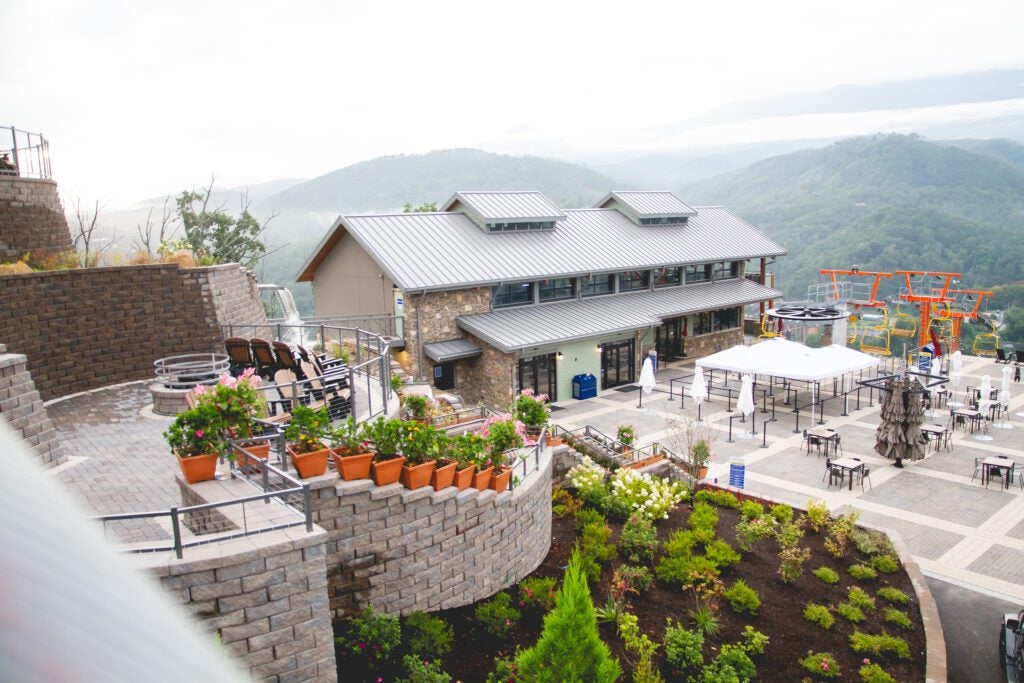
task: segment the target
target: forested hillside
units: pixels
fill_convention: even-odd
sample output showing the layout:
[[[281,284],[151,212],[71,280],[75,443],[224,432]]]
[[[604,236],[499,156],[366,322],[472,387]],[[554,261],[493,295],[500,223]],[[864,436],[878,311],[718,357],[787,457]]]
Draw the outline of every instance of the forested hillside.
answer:
[[[744,169],[683,187],[679,196],[694,204],[723,204],[783,244],[791,253],[778,264],[779,283],[790,300],[804,299],[809,284],[819,281],[820,268],[844,268],[856,265],[865,270],[919,269],[963,272],[964,287],[987,287],[1024,278],[1024,172],[1009,163],[992,158],[995,147],[989,146],[986,156],[951,146],[926,141],[916,136],[880,135],[841,141],[830,146],[766,159]],[[1012,159],[1016,144],[1003,142],[1000,154]]]

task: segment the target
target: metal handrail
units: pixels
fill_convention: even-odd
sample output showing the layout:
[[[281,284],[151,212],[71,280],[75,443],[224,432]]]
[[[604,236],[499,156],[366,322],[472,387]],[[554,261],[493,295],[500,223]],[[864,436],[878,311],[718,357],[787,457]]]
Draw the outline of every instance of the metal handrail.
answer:
[[[14,176],[24,178],[47,179],[52,178],[50,163],[48,141],[40,134],[19,130],[12,126],[6,127],[0,126],[0,131],[9,132],[9,137],[4,133],[0,139],[10,139],[10,146],[5,142],[0,142],[0,177],[7,176]]]

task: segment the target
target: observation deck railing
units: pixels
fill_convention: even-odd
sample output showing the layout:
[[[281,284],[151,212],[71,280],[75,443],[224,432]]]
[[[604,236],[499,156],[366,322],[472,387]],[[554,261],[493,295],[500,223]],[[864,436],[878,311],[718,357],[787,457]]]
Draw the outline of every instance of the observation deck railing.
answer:
[[[25,178],[51,179],[51,172],[48,143],[41,134],[19,130],[12,126],[6,127],[0,125],[0,178],[10,176]]]

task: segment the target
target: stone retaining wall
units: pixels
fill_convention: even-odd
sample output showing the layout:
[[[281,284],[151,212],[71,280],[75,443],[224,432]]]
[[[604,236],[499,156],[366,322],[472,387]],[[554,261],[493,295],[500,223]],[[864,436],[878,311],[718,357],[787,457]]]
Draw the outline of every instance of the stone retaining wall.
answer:
[[[350,617],[369,604],[381,611],[397,614],[453,608],[483,599],[520,580],[540,565],[550,548],[552,459],[549,451],[543,455],[539,471],[526,478],[514,491],[501,492],[468,490],[457,492],[453,486],[435,493],[430,487],[411,491],[398,484],[378,487],[368,480],[343,482],[334,473],[309,481],[313,490],[314,522],[327,531],[326,558],[331,612],[338,618]]]
[[[83,269],[0,276],[0,337],[12,352],[28,355],[30,372],[44,401],[89,389],[153,376],[153,362],[159,358],[191,352],[223,351],[222,324],[266,322],[253,275],[236,264],[179,270],[177,264],[149,264],[136,266]]]
[[[20,260],[28,253],[30,263],[38,263],[53,255],[74,250],[69,230],[57,190],[57,185],[55,181],[5,176],[0,176],[0,262],[11,262]]]
[[[223,648],[248,668],[253,679],[281,683],[303,681],[336,682],[337,674],[333,635],[326,590],[325,542],[328,535],[320,529],[313,532],[286,530],[185,550],[185,560],[170,560],[149,568],[159,579],[164,589],[176,597],[206,628],[219,633]]]
[[[6,353],[6,346],[0,343],[0,414],[21,436],[24,441],[45,467],[52,467],[64,462],[66,457],[57,438],[56,431],[47,414],[28,367],[28,358],[22,354]]]

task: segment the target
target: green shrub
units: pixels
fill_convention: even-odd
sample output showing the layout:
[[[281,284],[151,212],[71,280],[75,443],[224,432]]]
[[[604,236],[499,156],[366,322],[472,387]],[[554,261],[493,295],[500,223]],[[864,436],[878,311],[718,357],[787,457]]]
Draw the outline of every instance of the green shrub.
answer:
[[[749,654],[755,654],[759,655],[764,653],[765,649],[769,642],[769,637],[763,633],[756,631],[751,625],[745,625],[742,637],[742,644]]]
[[[719,568],[724,568],[738,564],[742,558],[740,554],[731,548],[727,542],[721,539],[715,539],[712,543],[707,546],[705,550],[705,558]]]
[[[839,579],[838,573],[828,567],[822,566],[812,572],[812,574],[824,582],[831,585],[838,583]]]
[[[724,507],[733,509],[737,509],[741,506],[738,499],[732,492],[721,490],[701,490],[695,495],[695,500],[710,503],[719,507]]]
[[[802,667],[816,677],[827,678],[835,678],[841,675],[839,666],[835,658],[831,653],[823,652],[809,652],[806,658],[799,660]]]
[[[715,614],[714,610],[705,604],[701,604],[695,609],[690,611],[689,615],[693,621],[695,628],[707,638],[715,637],[721,629],[721,623]]]
[[[718,519],[718,515],[714,508],[703,502],[696,502],[688,521],[691,530],[710,530],[713,534],[717,529]]]
[[[633,683],[665,683],[656,667],[654,657],[659,646],[640,630],[637,615],[625,611],[617,622],[619,634],[623,642],[626,651],[632,655],[631,661],[633,665]]]
[[[655,571],[656,575],[660,580],[670,583],[677,583],[684,587],[692,585],[694,581],[694,577],[698,575],[706,575],[719,576],[718,566],[702,555],[688,555],[686,556],[664,556],[659,562]]]
[[[796,522],[786,522],[777,524],[775,528],[775,538],[780,548],[795,548],[804,536],[803,520]]]
[[[557,580],[553,577],[530,577],[523,580],[519,586],[519,605],[527,609],[534,608],[544,613],[548,612],[554,606]]]
[[[749,681],[754,679],[756,675],[756,668],[743,646],[739,644],[726,644],[722,645],[718,655],[713,662],[713,667],[721,671],[727,667],[732,669],[739,681]]]
[[[849,534],[849,538],[859,552],[865,555],[887,554],[891,555],[895,555],[896,551],[887,535],[879,531],[867,529],[853,528]]]
[[[685,628],[677,622],[667,619],[667,625],[663,639],[663,643],[666,659],[675,670],[681,672],[700,666],[703,662],[702,650],[704,641],[704,637],[701,632]]]
[[[853,650],[859,654],[868,654],[878,656],[885,654],[892,654],[902,659],[910,659],[909,646],[903,638],[889,635],[885,633],[878,635],[867,634],[857,630],[850,637],[850,644]]]
[[[404,625],[407,635],[407,641],[410,652],[420,658],[425,659],[434,659],[442,657],[450,651],[453,638],[453,629],[444,619],[422,612],[414,612],[404,619]]]
[[[494,670],[485,678],[485,683],[514,683],[521,680],[518,675],[518,668],[516,661],[520,653],[517,647],[515,655],[511,657],[503,657],[499,656],[494,658]]]
[[[858,563],[849,567],[848,571],[856,580],[871,580],[877,577],[876,571],[870,566]]]
[[[780,562],[778,573],[780,580],[784,583],[793,583],[802,573],[804,564],[810,557],[810,548],[789,547],[782,549],[779,553]]]
[[[600,580],[601,572],[601,564],[608,562],[616,556],[616,548],[609,540],[612,531],[603,521],[591,523],[583,528],[579,545],[581,560],[581,566],[590,581],[596,582]]]
[[[902,591],[896,588],[887,586],[878,589],[877,594],[882,599],[894,604],[906,604],[909,600],[908,596]]]
[[[828,525],[830,518],[829,511],[826,503],[822,501],[808,500],[806,516],[810,526],[814,532],[819,532]]]
[[[830,630],[834,623],[834,619],[827,606],[813,603],[808,603],[805,608],[803,615],[806,620],[816,624],[826,630]]]
[[[580,567],[580,553],[575,550],[570,559],[562,586],[557,595],[555,608],[544,618],[544,628],[536,645],[520,653],[517,659],[517,678],[532,681],[593,681],[597,683],[613,683],[621,675],[621,667],[599,635],[587,580]]]
[[[489,634],[503,636],[511,632],[520,617],[520,612],[512,606],[510,595],[505,590],[494,595],[490,600],[479,605],[475,611],[475,616]]]
[[[406,679],[402,679],[397,683],[450,683],[452,677],[443,671],[439,660],[427,661],[413,654],[404,656],[403,661],[407,675]]]
[[[852,623],[861,623],[864,619],[864,615],[862,610],[858,607],[847,602],[843,602],[836,606],[836,610],[838,614]]]
[[[750,500],[744,500],[740,509],[742,517],[747,520],[760,519],[764,513],[764,508],[762,504],[756,501]]]
[[[847,593],[848,600],[851,604],[856,606],[863,610],[874,610],[876,606],[874,599],[870,597],[867,593],[858,587],[850,587]]]
[[[741,614],[745,613],[756,616],[761,603],[760,599],[756,591],[748,586],[743,579],[738,579],[724,594],[733,610]]]
[[[896,679],[887,673],[878,665],[874,663],[868,663],[860,667],[859,673],[862,683],[896,683]]]
[[[771,537],[774,532],[774,524],[773,519],[762,517],[757,518],[743,519],[736,524],[735,530],[737,542],[739,546],[744,552],[748,552],[752,550],[756,542]]]
[[[850,535],[856,528],[856,522],[859,517],[859,511],[853,511],[846,514],[833,518],[828,525],[828,530],[824,544],[826,550],[836,557],[841,557],[845,555]]]
[[[336,639],[355,654],[361,654],[377,659],[385,659],[389,657],[392,649],[397,648],[401,642],[401,626],[398,617],[375,612],[372,607],[367,606],[358,616],[352,618],[348,624],[348,637]]]
[[[649,588],[653,579],[651,571],[646,566],[627,565],[623,565],[618,568],[617,573],[623,580],[639,594],[645,593]]]
[[[652,560],[658,548],[657,531],[651,521],[641,516],[632,515],[623,526],[619,541],[619,548],[623,556],[630,562],[635,564],[648,563]]]
[[[792,507],[785,504],[780,504],[776,505],[771,505],[770,512],[772,516],[778,523],[783,524],[789,523],[793,520],[794,512]]]
[[[583,529],[592,524],[606,525],[606,519],[602,513],[592,508],[584,508],[577,511],[575,515],[575,528],[577,533],[580,533]]]
[[[899,563],[892,555],[877,555],[871,558],[871,566],[877,571],[883,573],[893,573],[899,570]]]
[[[904,630],[911,630],[913,625],[909,617],[903,612],[895,608],[889,607],[884,610],[884,618],[886,622],[894,624]]]

